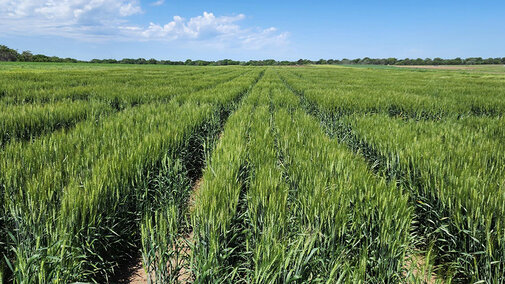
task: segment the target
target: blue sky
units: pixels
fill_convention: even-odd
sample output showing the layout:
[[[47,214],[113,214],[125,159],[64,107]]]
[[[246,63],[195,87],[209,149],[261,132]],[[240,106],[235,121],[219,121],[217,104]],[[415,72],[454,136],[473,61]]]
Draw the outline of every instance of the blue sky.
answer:
[[[371,57],[423,58],[428,57],[505,57],[505,1],[300,1],[239,1],[119,0],[0,0],[0,43],[19,50],[28,50],[37,53],[82,59],[103,58],[147,58],[182,60],[189,58],[211,60],[229,58],[238,60],[261,59],[295,60],[301,58],[315,59]]]

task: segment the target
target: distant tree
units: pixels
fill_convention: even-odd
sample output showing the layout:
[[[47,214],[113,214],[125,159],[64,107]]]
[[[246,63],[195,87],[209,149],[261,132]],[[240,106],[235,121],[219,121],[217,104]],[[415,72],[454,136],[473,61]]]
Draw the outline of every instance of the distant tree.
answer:
[[[135,60],[134,59],[126,58],[122,58],[124,59],[120,60],[120,63],[125,64],[134,64],[135,62]]]
[[[147,64],[147,60],[143,58],[139,58],[135,60],[135,64]]]
[[[306,59],[300,59],[296,61],[277,61],[273,59],[241,61],[236,61],[229,59],[224,59],[216,61],[193,60],[189,59],[183,61],[157,60],[153,58],[147,60],[143,58],[134,59],[126,58],[120,60],[112,59],[93,59],[89,61],[81,61],[71,58],[62,58],[55,56],[50,57],[42,54],[33,55],[30,51],[23,51],[20,55],[16,50],[11,49],[4,45],[0,45],[0,61],[22,61],[45,62],[66,62],[73,63],[78,62],[101,63],[141,64],[185,65],[196,65],[201,66],[218,65],[216,66],[224,65],[265,66],[283,65],[281,66],[292,65],[323,64],[363,64],[386,65],[441,65],[446,64],[450,65],[475,64],[505,64],[505,57],[499,58],[488,58],[474,57],[463,59],[458,57],[453,59],[443,59],[438,57],[433,59],[427,58],[423,59],[419,58],[415,59],[406,58],[402,59],[392,58],[372,58],[366,57],[362,58],[350,59],[344,58],[340,60],[336,59],[320,59],[317,61],[313,61]]]
[[[19,61],[29,62],[33,61],[33,54],[29,51],[23,51],[21,55],[19,55]]]
[[[385,60],[385,64],[388,65],[393,65],[397,63],[397,59],[395,58],[388,58]]]
[[[265,65],[272,66],[277,64],[277,62],[273,59],[268,59],[263,61],[263,65]]]
[[[45,55],[39,54],[37,54],[33,56],[33,61],[36,62],[47,62],[49,61],[49,57]]]
[[[448,64],[451,65],[459,65],[463,64],[463,60],[460,58],[459,57],[449,60]]]
[[[433,59],[433,65],[442,65],[444,64],[444,60],[438,57],[437,57]]]
[[[418,58],[412,61],[413,65],[424,65],[425,63],[424,59]]]
[[[234,65],[238,65],[242,62],[232,60],[230,59],[222,59],[224,60],[219,60],[215,62],[215,65],[219,66]]]
[[[77,59],[71,58],[66,58],[62,60],[64,61],[62,62],[71,63],[77,63],[78,61]]]
[[[472,58],[468,58],[464,61],[466,61],[466,64],[471,65],[475,65],[482,64],[483,60],[481,57],[470,57]]]
[[[0,45],[0,61],[17,61],[19,56],[19,55],[17,51],[13,49],[11,49],[4,45]]]

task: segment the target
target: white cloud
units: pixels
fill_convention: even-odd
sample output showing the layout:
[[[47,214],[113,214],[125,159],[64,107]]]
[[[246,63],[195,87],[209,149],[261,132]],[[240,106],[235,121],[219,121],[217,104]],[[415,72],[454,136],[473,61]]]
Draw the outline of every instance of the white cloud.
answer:
[[[122,27],[124,33],[145,40],[163,40],[170,41],[181,40],[198,41],[201,43],[216,47],[228,47],[233,46],[242,48],[255,49],[263,48],[268,45],[282,45],[286,43],[288,34],[279,32],[273,27],[265,29],[256,28],[252,29],[243,28],[236,23],[246,18],[245,15],[241,14],[234,16],[221,16],[217,17],[212,13],[204,12],[203,15],[191,18],[187,20],[179,16],[174,16],[172,21],[163,25],[151,23],[145,28],[133,26]]]
[[[50,20],[68,23],[88,23],[87,21],[91,19],[100,22],[100,17],[106,16],[115,18],[128,16],[139,13],[142,11],[137,0],[0,0],[0,17],[3,19],[19,19],[28,18],[34,20]]]
[[[126,17],[143,12],[137,0],[0,0],[0,29],[7,33],[20,33],[34,35],[55,35],[71,37],[88,38],[103,38],[105,34],[114,34],[117,26],[125,22]]]
[[[184,38],[191,39],[206,39],[212,37],[224,36],[229,35],[239,34],[241,30],[239,26],[234,22],[244,19],[245,15],[241,14],[231,17],[225,16],[217,17],[212,13],[204,12],[202,16],[198,16],[187,20],[179,16],[174,16],[172,21],[162,26],[158,24],[151,23],[147,28],[143,29],[139,28],[139,32],[138,35],[147,39],[166,39],[171,40]]]
[[[151,23],[147,26],[143,26],[129,22],[128,17],[136,14],[143,13],[138,0],[0,0],[0,30],[7,34],[63,36],[82,40],[159,41],[173,41],[190,44],[196,42],[200,45],[218,48],[234,47],[239,48],[258,49],[268,46],[285,44],[287,40],[287,33],[278,32],[275,28],[245,28],[239,25],[239,22],[245,19],[245,15],[241,14],[230,16],[216,16],[212,13],[205,12],[201,15],[187,19],[179,16],[174,16],[172,21],[165,24]],[[150,5],[162,5],[165,0],[158,0]]]
[[[149,5],[154,6],[160,6],[164,4],[165,0],[159,0],[154,2],[153,2]]]

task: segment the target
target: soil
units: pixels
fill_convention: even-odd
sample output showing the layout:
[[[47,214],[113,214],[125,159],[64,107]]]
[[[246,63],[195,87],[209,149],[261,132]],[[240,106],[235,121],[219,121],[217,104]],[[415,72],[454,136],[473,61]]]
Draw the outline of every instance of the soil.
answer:
[[[192,189],[192,193],[190,197],[190,199],[188,203],[189,208],[189,212],[192,213],[194,209],[195,204],[195,200],[197,195],[198,194],[202,184],[203,184],[203,178],[199,178],[195,183]]]
[[[138,284],[143,283],[147,283],[147,275],[143,269],[140,254],[138,254],[131,259],[127,262],[120,265],[119,271],[115,274],[113,278],[108,280],[111,283],[117,283],[122,284],[133,283]]]
[[[129,278],[127,283],[137,284],[141,284],[146,283],[148,279],[147,274],[143,268],[142,263],[141,261],[138,261],[135,268],[131,274]]]
[[[418,254],[408,256],[405,263],[405,267],[407,271],[411,271],[415,278],[421,280],[422,278],[423,283],[429,284],[442,283],[444,281],[440,281],[435,273],[431,272],[431,274],[427,274],[430,271],[424,271],[427,266],[425,256]],[[403,276],[407,276],[407,272],[405,272]]]
[[[142,265],[141,260],[138,260],[125,272],[124,281],[120,283],[140,284],[147,283],[148,278],[147,274]],[[188,204],[190,213],[194,210],[196,196],[200,188],[203,183],[203,179],[199,178],[193,186],[191,195]],[[178,263],[183,268],[179,271],[179,275],[178,279],[179,283],[190,283],[191,277],[191,272],[187,268],[188,265],[182,265],[185,263]],[[181,238],[181,243],[185,243],[189,244],[193,243],[193,232],[189,232],[182,240]],[[190,251],[190,246],[188,245],[182,249],[182,253],[187,256],[189,255]],[[182,262],[185,260],[180,260],[178,261]],[[177,260],[173,260],[174,262]]]

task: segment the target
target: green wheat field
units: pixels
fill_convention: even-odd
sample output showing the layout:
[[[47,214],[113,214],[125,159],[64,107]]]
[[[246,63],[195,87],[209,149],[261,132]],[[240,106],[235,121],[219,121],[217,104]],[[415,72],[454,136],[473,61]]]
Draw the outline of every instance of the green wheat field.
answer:
[[[71,283],[75,282],[126,283],[141,274],[150,283],[505,283],[505,67],[500,65],[456,70],[385,67],[313,66],[296,67],[192,66],[1,63],[0,76],[0,282],[11,283]]]

